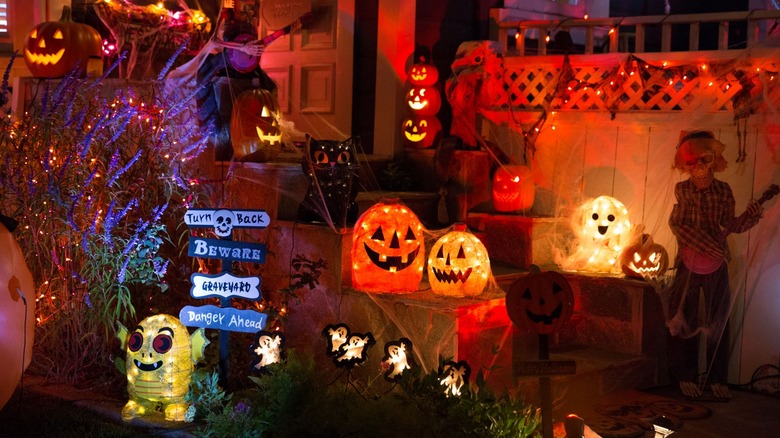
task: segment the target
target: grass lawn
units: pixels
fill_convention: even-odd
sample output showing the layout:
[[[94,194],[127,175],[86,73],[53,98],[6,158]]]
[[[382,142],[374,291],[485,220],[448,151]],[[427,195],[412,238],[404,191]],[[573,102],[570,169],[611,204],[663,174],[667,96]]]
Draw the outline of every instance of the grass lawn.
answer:
[[[123,438],[158,436],[176,436],[176,431],[167,429],[153,429],[141,427],[133,427],[114,422],[109,418],[91,410],[82,408],[74,403],[31,391],[24,391],[20,402],[18,391],[0,411],[0,438],[35,437],[76,437],[83,438],[100,437]]]

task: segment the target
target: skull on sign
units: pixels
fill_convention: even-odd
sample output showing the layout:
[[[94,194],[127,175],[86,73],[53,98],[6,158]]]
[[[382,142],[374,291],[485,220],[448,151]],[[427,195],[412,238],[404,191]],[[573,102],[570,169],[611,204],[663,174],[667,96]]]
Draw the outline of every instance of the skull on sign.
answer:
[[[215,234],[220,237],[228,237],[231,235],[234,224],[236,220],[234,214],[231,210],[227,209],[222,209],[214,211],[214,219],[213,223]]]

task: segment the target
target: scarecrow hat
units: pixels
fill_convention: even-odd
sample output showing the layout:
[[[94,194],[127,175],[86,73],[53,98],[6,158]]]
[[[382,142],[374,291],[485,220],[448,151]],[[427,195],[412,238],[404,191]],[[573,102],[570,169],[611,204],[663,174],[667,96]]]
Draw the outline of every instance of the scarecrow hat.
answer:
[[[714,154],[716,162],[715,171],[721,171],[725,170],[727,163],[723,155],[726,147],[723,143],[716,139],[711,131],[698,130],[690,131],[683,130],[680,133],[675,159],[674,168],[685,170],[685,163],[688,156],[701,154],[707,151],[711,151]]]

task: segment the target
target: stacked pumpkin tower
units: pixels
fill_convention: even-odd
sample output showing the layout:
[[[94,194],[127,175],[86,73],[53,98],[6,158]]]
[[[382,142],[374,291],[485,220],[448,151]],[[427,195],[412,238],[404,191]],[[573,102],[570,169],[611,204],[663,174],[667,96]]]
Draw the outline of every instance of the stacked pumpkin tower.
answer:
[[[408,115],[403,121],[402,125],[403,143],[405,147],[415,149],[424,149],[435,145],[440,137],[442,124],[436,115],[441,108],[442,98],[437,85],[439,76],[438,69],[423,58],[419,62],[413,65],[407,80],[405,99],[408,111]]]

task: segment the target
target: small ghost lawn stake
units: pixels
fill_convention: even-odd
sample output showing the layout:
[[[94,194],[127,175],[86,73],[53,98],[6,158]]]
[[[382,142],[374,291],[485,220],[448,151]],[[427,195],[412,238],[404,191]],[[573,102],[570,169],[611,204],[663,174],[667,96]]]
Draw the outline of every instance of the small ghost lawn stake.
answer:
[[[283,361],[285,354],[285,337],[282,333],[265,331],[256,332],[255,341],[250,347],[250,351],[255,354],[255,359],[251,362],[251,366],[255,369],[260,370],[264,370],[266,366]]]
[[[471,369],[467,362],[463,361],[453,362],[455,361],[445,361],[439,370],[440,385],[445,387],[444,393],[448,396],[460,396],[462,388],[468,384],[469,376],[470,378]]]
[[[405,371],[410,369],[415,365],[412,354],[413,346],[411,341],[406,338],[402,338],[396,341],[390,341],[384,345],[385,355],[382,360],[382,364],[388,368],[384,375],[385,380],[392,382],[398,382],[402,377]]]

